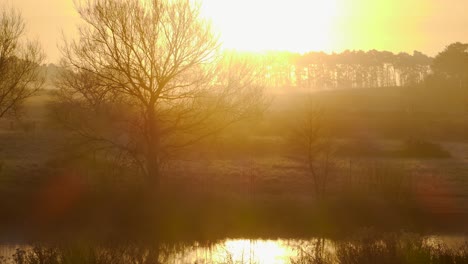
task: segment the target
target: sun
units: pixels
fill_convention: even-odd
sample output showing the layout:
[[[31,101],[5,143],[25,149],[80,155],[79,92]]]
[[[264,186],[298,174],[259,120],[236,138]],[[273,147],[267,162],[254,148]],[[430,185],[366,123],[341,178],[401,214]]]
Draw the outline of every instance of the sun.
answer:
[[[221,36],[221,41],[225,48],[250,51],[283,50],[296,52],[319,51],[330,51],[334,49],[333,36],[334,27],[340,12],[338,0],[235,0],[203,0],[202,5],[202,11],[205,16],[212,20],[215,29],[219,31]]]

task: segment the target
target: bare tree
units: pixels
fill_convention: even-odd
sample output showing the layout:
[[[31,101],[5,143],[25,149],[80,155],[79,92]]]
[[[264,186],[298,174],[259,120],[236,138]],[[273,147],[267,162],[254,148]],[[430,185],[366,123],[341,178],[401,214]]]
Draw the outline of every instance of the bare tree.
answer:
[[[20,13],[16,10],[3,7],[0,13],[0,118],[9,113],[16,113],[24,101],[35,93],[42,87],[44,80],[39,71],[39,65],[43,62],[44,56],[39,44],[31,41],[24,43],[21,40],[25,32],[25,23]]]
[[[74,2],[84,22],[79,28],[79,40],[66,41],[63,50],[63,63],[64,71],[58,83],[62,108],[60,112],[62,123],[81,136],[93,147],[112,151],[114,156],[122,157],[136,165],[152,184],[158,185],[161,174],[161,163],[177,150],[197,142],[222,130],[232,123],[247,117],[262,109],[263,103],[261,85],[257,82],[260,72],[250,60],[232,53],[220,56],[218,39],[211,29],[210,23],[200,17],[200,7],[191,1],[181,0],[154,0],[150,1],[130,0],[88,0]]]
[[[296,155],[299,155],[299,159],[306,164],[308,173],[312,180],[314,185],[314,191],[317,198],[322,199],[326,192],[327,188],[335,169],[334,148],[332,143],[329,137],[325,113],[322,107],[311,99],[307,98],[302,109],[296,114],[297,120],[292,132],[290,142],[294,149]]]

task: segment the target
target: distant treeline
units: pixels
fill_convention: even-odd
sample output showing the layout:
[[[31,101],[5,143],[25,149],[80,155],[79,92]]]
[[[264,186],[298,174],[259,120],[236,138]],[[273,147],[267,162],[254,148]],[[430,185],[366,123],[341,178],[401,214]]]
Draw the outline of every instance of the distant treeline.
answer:
[[[265,65],[265,81],[268,87],[282,88],[289,87],[303,88],[316,90],[350,88],[379,87],[411,86],[422,82],[431,72],[431,66],[434,59],[416,50],[412,55],[405,53],[396,54],[386,51],[372,50],[367,52],[361,51],[348,51],[329,54],[322,52],[312,52],[301,55],[296,53],[284,52],[269,52],[261,56]],[[41,71],[47,72],[47,80],[52,81],[58,74],[60,67],[52,64],[41,66]]]
[[[295,87],[313,89],[327,89],[373,87],[406,86],[410,86],[422,82],[428,74],[429,76],[433,58],[430,57],[418,51],[414,51],[413,55],[406,53],[395,54],[387,51],[380,51],[372,50],[367,52],[361,51],[346,51],[342,53],[327,54],[322,52],[312,52],[301,55],[296,53],[280,52],[271,52],[267,54],[267,63],[265,76],[267,85],[271,87]]]

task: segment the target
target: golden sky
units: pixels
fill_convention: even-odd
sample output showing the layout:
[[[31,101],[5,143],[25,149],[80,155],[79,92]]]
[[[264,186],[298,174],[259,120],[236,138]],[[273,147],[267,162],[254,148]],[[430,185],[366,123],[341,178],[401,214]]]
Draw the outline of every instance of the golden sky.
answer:
[[[468,8],[468,0],[203,0],[203,11],[206,16],[212,19],[215,26],[222,34],[221,40],[226,48],[255,51],[268,50],[288,50],[298,52],[316,51],[339,52],[348,49],[368,49],[388,50],[393,52],[418,50],[433,56],[450,43],[457,41],[468,42],[468,17],[465,13]],[[56,62],[60,56],[57,46],[60,42],[62,30],[67,36],[73,36],[76,23],[80,20],[74,10],[72,0],[0,0],[21,10],[28,24],[28,35],[38,39],[43,45],[47,53],[49,62]]]

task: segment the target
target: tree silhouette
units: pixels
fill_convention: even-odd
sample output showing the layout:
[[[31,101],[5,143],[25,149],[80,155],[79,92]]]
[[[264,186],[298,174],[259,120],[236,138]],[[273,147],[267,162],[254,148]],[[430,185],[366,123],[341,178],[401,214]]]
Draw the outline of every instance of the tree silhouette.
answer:
[[[39,67],[44,58],[42,50],[37,42],[29,42],[23,43],[21,40],[24,34],[25,28],[25,23],[20,13],[13,9],[4,8],[0,13],[0,117],[4,117],[7,113],[16,113],[21,106],[25,99],[30,97],[42,87],[44,81],[39,71]]]
[[[409,86],[421,83],[429,73],[432,58],[425,55],[420,52],[416,51],[411,55],[407,53],[396,54],[386,51],[382,51],[372,50],[367,52],[361,51],[347,51],[340,53],[327,54],[322,52],[312,52],[302,55],[291,53],[270,53],[270,57],[275,57],[275,60],[270,60],[268,67],[269,78],[268,79],[268,84],[275,87],[287,87],[294,86],[302,88],[323,89],[378,87]]]
[[[336,169],[336,161],[334,155],[335,150],[332,142],[329,137],[329,125],[324,111],[322,107],[310,97],[306,97],[302,109],[297,113],[295,113],[296,118],[294,123],[291,127],[291,133],[288,140],[293,151],[293,155],[305,165],[307,169],[308,175],[311,179],[313,183],[313,189],[315,197],[319,200],[325,198],[326,193]]]
[[[445,48],[445,50],[440,53],[435,57],[432,67],[434,74],[447,80],[452,82],[456,82],[459,87],[462,88],[466,87],[468,83],[468,44],[458,42],[450,45]]]
[[[217,37],[213,32],[209,22],[200,18],[200,7],[192,2],[183,0],[156,0],[143,2],[139,0],[91,0],[77,2],[77,8],[84,23],[79,29],[79,40],[65,42],[63,49],[65,70],[58,82],[61,110],[56,112],[60,122],[83,138],[85,142],[95,149],[113,152],[107,156],[126,160],[129,164],[136,165],[147,179],[150,187],[159,186],[162,162],[181,148],[188,146],[220,131],[232,123],[254,114],[263,108],[261,86],[257,81],[261,71],[247,58],[231,53],[220,56]]]

